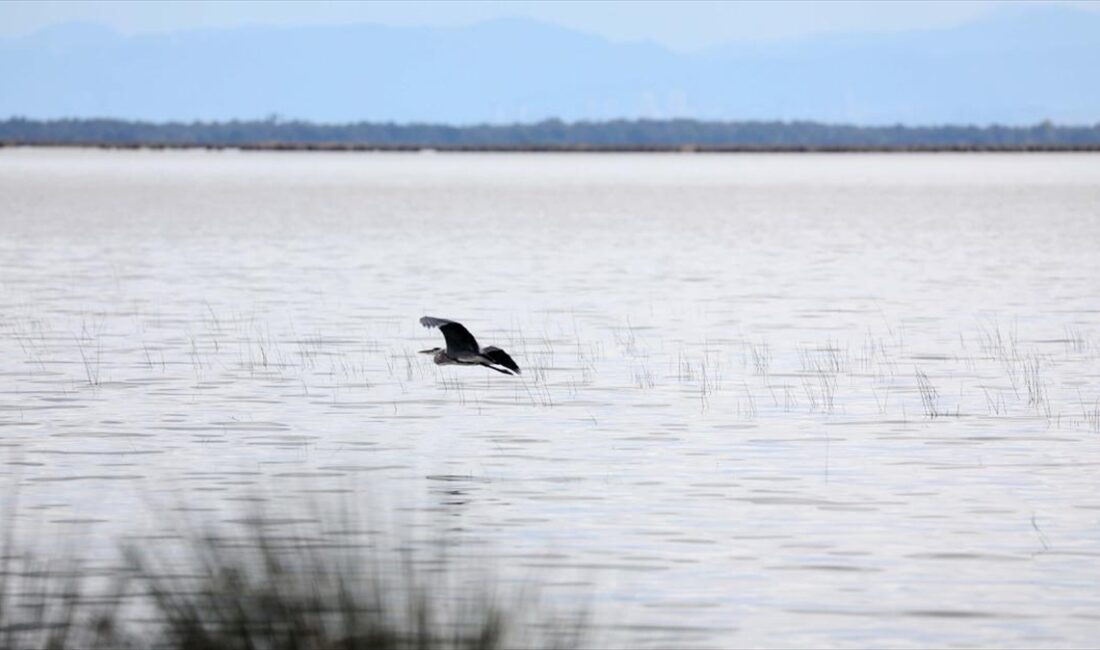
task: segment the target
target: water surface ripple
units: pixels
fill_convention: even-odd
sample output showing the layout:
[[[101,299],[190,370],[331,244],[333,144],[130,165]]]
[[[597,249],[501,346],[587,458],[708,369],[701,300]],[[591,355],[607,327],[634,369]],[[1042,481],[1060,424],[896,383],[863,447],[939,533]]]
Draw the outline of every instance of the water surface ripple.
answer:
[[[309,504],[350,500],[386,504],[411,519],[442,520],[450,535],[494,554],[504,574],[544,576],[550,598],[594,600],[604,631],[641,643],[693,646],[1091,646],[1100,629],[1100,161],[1095,154],[660,155],[239,153],[2,149],[0,157],[0,471],[6,491],[18,483],[20,531],[110,566],[117,539],[158,540],[158,510],[196,513],[233,526],[258,499],[287,531],[316,518]],[[525,370],[518,379],[470,368],[438,367],[414,352],[440,342],[416,322],[425,313],[464,321],[483,342],[506,348]],[[328,542],[350,543],[370,530],[329,531]]]

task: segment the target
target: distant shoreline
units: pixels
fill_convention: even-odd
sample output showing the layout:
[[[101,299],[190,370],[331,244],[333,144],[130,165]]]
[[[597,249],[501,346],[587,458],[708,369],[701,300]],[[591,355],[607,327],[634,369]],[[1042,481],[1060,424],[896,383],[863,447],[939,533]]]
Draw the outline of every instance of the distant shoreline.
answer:
[[[596,122],[549,120],[528,123],[464,125],[364,122],[328,124],[276,119],[215,122],[150,122],[105,118],[83,118],[40,120],[15,117],[0,121],[0,146],[69,146],[134,149],[234,149],[245,151],[415,152],[429,150],[444,152],[744,153],[785,152],[1025,152],[1100,151],[1100,125],[1058,125],[1048,122],[1025,126],[986,125],[876,126],[773,121],[619,120]]]
[[[606,145],[440,145],[310,143],[281,142],[237,144],[183,143],[160,143],[0,141],[0,148],[63,148],[117,150],[236,150],[246,152],[305,152],[478,153],[1091,153],[1100,152],[1100,144],[1056,145],[885,145],[880,146],[832,145]]]

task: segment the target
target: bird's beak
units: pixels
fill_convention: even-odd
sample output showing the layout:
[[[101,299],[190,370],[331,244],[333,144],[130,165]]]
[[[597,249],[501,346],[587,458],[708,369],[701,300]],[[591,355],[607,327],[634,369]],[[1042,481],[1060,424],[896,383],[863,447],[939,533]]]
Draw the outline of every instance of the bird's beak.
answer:
[[[439,348],[435,348],[433,349],[422,350],[417,353],[424,354],[435,354],[438,349]]]

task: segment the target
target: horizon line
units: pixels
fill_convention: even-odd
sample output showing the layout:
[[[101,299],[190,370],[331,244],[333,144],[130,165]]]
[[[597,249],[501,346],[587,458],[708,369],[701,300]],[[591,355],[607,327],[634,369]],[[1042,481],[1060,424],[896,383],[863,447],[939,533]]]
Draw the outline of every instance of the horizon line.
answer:
[[[370,125],[403,128],[420,128],[427,127],[456,129],[501,128],[519,128],[549,125],[574,126],[595,126],[627,123],[644,124],[677,123],[690,123],[727,126],[741,125],[816,126],[833,128],[930,130],[935,129],[1005,129],[1022,130],[1038,128],[1077,129],[1100,128],[1100,121],[1075,123],[1054,121],[1048,118],[1036,122],[1016,123],[1001,122],[877,123],[837,122],[796,118],[790,119],[671,117],[623,117],[569,120],[557,117],[548,117],[525,121],[497,122],[485,121],[475,122],[414,121],[364,119],[347,121],[327,121],[283,116],[276,111],[262,117],[205,118],[173,118],[164,120],[105,116],[32,117],[16,114],[0,117],[0,123],[24,122],[41,123],[76,122],[113,122],[151,126],[189,125],[264,124],[275,126],[309,126],[335,128]]]

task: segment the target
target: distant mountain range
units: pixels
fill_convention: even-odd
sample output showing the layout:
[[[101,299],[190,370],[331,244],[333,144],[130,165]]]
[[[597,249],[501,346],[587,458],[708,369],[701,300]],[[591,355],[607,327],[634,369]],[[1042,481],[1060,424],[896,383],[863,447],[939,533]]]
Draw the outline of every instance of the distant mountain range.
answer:
[[[680,54],[650,43],[620,43],[529,20],[500,20],[459,28],[412,28],[371,25],[324,27],[212,29],[126,36],[95,25],[69,24],[48,28],[30,36],[0,40],[0,117],[23,116],[30,118],[101,117],[157,121],[256,119],[271,115],[326,123],[379,122],[467,124],[620,119],[797,120],[868,125],[1033,124],[1048,120],[1064,124],[1100,123],[1100,13],[1053,5],[1007,7],[957,28],[884,34],[834,34],[769,44],[737,44]]]

